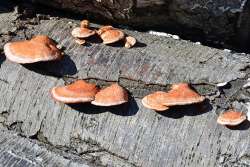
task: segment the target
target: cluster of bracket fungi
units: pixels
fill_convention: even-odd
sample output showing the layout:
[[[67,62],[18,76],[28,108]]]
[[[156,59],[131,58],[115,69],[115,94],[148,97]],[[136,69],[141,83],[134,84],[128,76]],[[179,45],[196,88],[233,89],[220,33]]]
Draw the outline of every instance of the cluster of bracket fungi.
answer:
[[[112,84],[112,85],[100,90],[96,85],[92,83],[88,83],[83,80],[78,80],[73,83],[66,86],[56,87],[52,88],[51,93],[53,98],[58,101],[69,104],[80,103],[84,103],[91,102],[91,104],[98,106],[113,106],[120,105],[124,103],[128,102],[128,94],[126,90],[116,83]]]
[[[114,27],[109,25],[101,27],[99,30],[94,30],[90,29],[90,24],[88,20],[83,20],[82,22],[81,20],[80,27],[73,28],[71,35],[75,38],[75,42],[81,45],[84,45],[86,42],[86,38],[90,37],[97,34],[102,40],[104,44],[111,44],[117,42],[121,40],[124,40],[125,44],[123,45],[127,48],[130,48],[136,44],[136,40],[134,37],[126,35],[124,32],[119,29],[115,28]]]
[[[97,85],[82,80],[78,80],[73,83],[65,86],[54,87],[51,90],[52,97],[57,101],[65,103],[90,103],[99,106],[116,106],[128,102],[128,92],[117,83],[115,83],[103,89],[99,89]],[[45,35],[38,35],[31,38],[33,39],[6,43],[4,47],[4,51],[6,56],[10,61],[21,64],[25,64],[48,61],[56,61],[63,58],[63,54],[52,39]],[[153,93],[146,96],[142,99],[142,104],[147,108],[155,110],[159,112],[165,111],[174,106],[180,106],[200,103],[204,101],[205,97],[200,95],[186,83],[178,83],[172,85],[171,89],[167,92],[159,91]],[[102,26],[98,31],[89,29],[89,20],[83,20],[79,27],[73,29],[72,34],[76,39],[76,42],[80,44],[84,44],[86,38],[96,34],[102,39],[104,44],[108,44],[116,42],[120,40],[125,40],[125,48],[129,48],[136,44],[136,39],[130,36],[126,36],[122,31],[111,26]],[[240,124],[246,120],[246,115],[242,112],[237,111],[234,109],[230,109],[220,114],[217,120],[217,123],[229,126],[235,126]]]

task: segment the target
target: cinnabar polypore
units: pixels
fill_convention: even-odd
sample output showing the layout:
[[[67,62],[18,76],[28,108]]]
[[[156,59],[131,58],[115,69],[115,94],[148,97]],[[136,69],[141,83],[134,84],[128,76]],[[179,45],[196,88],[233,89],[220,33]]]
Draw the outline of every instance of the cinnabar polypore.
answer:
[[[104,26],[100,28],[97,32],[97,33],[101,38],[102,39],[104,44],[109,44],[114,43],[122,39],[124,39],[125,35],[122,31],[111,26]]]
[[[189,84],[185,83],[179,83],[177,84],[173,84],[170,91],[169,91],[165,94],[164,95],[161,99],[161,104],[169,107],[170,106],[186,105],[191,104],[199,103],[204,101],[205,99],[205,97],[200,95],[189,87]]]
[[[96,32],[93,30],[91,30],[87,28],[86,28],[77,27],[73,29],[71,33],[73,37],[78,38],[85,38],[95,35]]]
[[[95,95],[95,100],[91,102],[93,105],[102,106],[113,106],[122,104],[128,102],[128,94],[126,90],[116,83],[114,84],[112,84],[112,85],[101,90]]]
[[[162,98],[166,93],[167,92],[158,91],[156,92],[155,92],[146,96],[142,99],[142,104],[147,108],[152,109],[158,111],[164,111],[168,109],[169,109],[169,107],[162,105],[160,102]]]
[[[100,28],[99,29],[97,32],[98,35],[100,35],[109,30],[116,29],[112,26],[108,25],[104,26],[103,26]]]
[[[130,48],[134,46],[136,43],[136,39],[135,38],[131,36],[127,36],[125,39],[125,46],[126,48]]]
[[[242,113],[244,112],[239,112],[232,109],[229,110],[224,112],[220,114],[217,120],[217,124],[218,123],[222,125],[235,126],[240,124],[244,121],[246,120],[246,114]]]
[[[31,40],[25,40],[14,42],[10,42],[4,45],[4,52],[6,56],[10,61],[22,64],[39,62],[42,61],[49,61],[58,60],[62,58],[62,53],[57,47],[53,40],[48,37],[49,36],[43,35],[36,35],[38,36],[34,36]]]
[[[86,82],[82,80],[79,80],[67,86],[54,87],[51,91],[52,97],[56,100],[65,103],[79,103],[90,102],[94,100],[96,94],[99,90],[96,86],[95,84],[89,83]]]

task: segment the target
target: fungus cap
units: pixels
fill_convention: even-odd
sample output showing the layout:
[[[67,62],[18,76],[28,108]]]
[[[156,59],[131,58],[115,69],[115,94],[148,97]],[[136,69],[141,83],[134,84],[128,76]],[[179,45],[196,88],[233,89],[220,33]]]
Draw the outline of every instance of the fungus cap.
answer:
[[[109,30],[108,30],[102,33],[100,36],[103,41],[104,44],[109,44],[114,43],[124,38],[125,35],[124,34],[121,30],[115,29],[111,29]]]
[[[109,30],[116,29],[112,26],[108,25],[106,26],[102,26],[97,32],[98,35],[100,35]]]
[[[53,40],[48,37],[49,36],[43,35],[38,35],[29,40],[26,40],[14,42],[10,42],[4,45],[4,52],[6,56],[10,61],[22,64],[39,62],[40,61],[49,61],[58,60],[62,58],[62,53],[57,47]]]
[[[51,93],[53,98],[58,101],[65,103],[79,103],[90,102],[94,100],[95,96],[98,91],[98,89],[95,84],[88,83],[82,80],[79,80],[69,85],[65,86],[56,87],[52,88]]]
[[[218,123],[222,125],[225,125],[234,126],[238,125],[244,121],[246,120],[246,116],[243,112],[239,112],[231,109],[227,111],[220,114],[217,120],[217,124]]]
[[[179,83],[177,84],[173,84],[170,91],[165,94],[164,97],[161,98],[161,103],[162,105],[171,106],[182,105],[186,105],[190,104],[199,103],[205,100],[205,97],[200,95],[190,88],[188,84],[186,83]]]
[[[89,28],[90,22],[87,20],[82,20],[80,24],[80,27],[83,28]]]
[[[71,33],[73,37],[78,38],[85,38],[95,35],[96,32],[93,30],[91,30],[87,28],[86,28],[77,27],[73,29]]]
[[[166,106],[165,106],[160,103],[160,99],[166,94],[166,92],[158,91],[156,92],[155,92],[146,96],[142,99],[142,104],[147,108],[152,109],[158,111],[164,111],[170,108]]]
[[[126,48],[130,48],[134,46],[136,43],[136,39],[135,38],[131,36],[127,36],[125,39],[125,46]]]
[[[93,105],[102,106],[113,106],[122,104],[128,102],[128,95],[127,91],[116,83],[117,84],[112,84],[112,85],[101,90],[95,95],[95,100],[91,102]]]

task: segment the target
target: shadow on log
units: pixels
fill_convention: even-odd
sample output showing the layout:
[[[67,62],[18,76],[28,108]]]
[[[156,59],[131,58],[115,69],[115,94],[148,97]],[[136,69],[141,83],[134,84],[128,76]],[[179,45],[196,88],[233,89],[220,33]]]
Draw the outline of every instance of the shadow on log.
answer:
[[[233,130],[248,130],[250,127],[250,122],[247,120],[244,121],[244,122],[236,126],[227,126],[228,129]]]
[[[123,104],[115,106],[107,107],[97,106],[93,105],[90,103],[68,104],[71,108],[82,113],[89,114],[98,114],[106,112],[109,112],[116,115],[125,116],[131,116],[136,115],[137,111],[138,113],[139,108],[136,102],[133,98],[130,97],[130,99],[128,103]]]
[[[212,111],[213,107],[212,106],[209,102],[210,101],[206,100],[204,102],[200,104],[196,104],[183,106],[176,106],[172,107],[166,111],[164,112],[156,112],[166,117],[177,119],[181,118],[185,116],[195,116],[207,113],[207,112]]]
[[[27,68],[27,69],[43,75],[53,76],[59,78],[69,75],[73,75],[77,73],[77,69],[74,62],[73,62],[69,56],[65,55],[64,55],[63,59],[59,61],[44,62],[40,62],[32,64],[24,64],[23,67]]]
[[[1,65],[6,59],[5,55],[1,54],[0,55],[0,67],[1,69]]]

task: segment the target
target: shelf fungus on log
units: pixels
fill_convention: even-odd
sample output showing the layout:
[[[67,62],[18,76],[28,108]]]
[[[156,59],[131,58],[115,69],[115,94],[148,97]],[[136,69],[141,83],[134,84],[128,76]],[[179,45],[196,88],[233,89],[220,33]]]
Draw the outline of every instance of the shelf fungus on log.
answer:
[[[95,100],[91,102],[93,105],[100,106],[113,106],[120,105],[124,103],[128,102],[128,94],[126,90],[116,83],[109,86],[99,91],[95,96]]]
[[[62,57],[62,53],[57,47],[53,40],[48,37],[49,36],[43,35],[37,35],[39,36],[35,36],[30,40],[26,40],[6,43],[4,47],[4,52],[6,56],[10,61],[22,64],[35,63],[35,62],[46,61],[60,60]]]
[[[73,37],[78,38],[87,38],[91,36],[95,35],[95,31],[87,28],[77,27],[73,29],[71,34],[72,34]]]
[[[125,39],[125,46],[126,48],[130,48],[134,46],[136,43],[136,39],[135,38],[131,36],[127,36]]]
[[[205,99],[205,97],[198,94],[198,93],[191,89],[187,83],[180,83],[176,84],[173,84],[170,91],[165,94],[164,97],[161,102],[162,102],[163,105],[169,106],[186,105],[198,103],[203,102]]]
[[[237,111],[232,109],[229,110],[224,112],[220,114],[217,120],[217,123],[222,125],[235,126],[240,124],[246,120],[246,115],[242,112]]]
[[[80,23],[80,27],[77,27],[73,29],[71,33],[74,38],[76,38],[75,41],[76,43],[80,45],[84,45],[86,42],[85,38],[91,37],[92,36],[96,34],[96,31],[94,30],[89,29],[90,22],[87,20],[82,20]]]
[[[97,33],[99,36],[105,32],[109,30],[116,29],[114,27],[110,25],[105,25],[107,26],[103,26],[98,29],[100,30],[97,30]]]
[[[147,108],[152,109],[158,111],[164,111],[170,108],[166,106],[161,104],[160,101],[160,100],[166,93],[167,92],[158,91],[156,92],[155,92],[146,96],[142,99],[142,104]]]
[[[167,107],[183,105],[187,105],[192,104],[203,102],[205,99],[206,98],[200,95],[189,87],[189,84],[185,83],[179,83],[177,84],[173,84],[170,91],[166,92],[163,92],[159,91],[149,95],[145,96],[142,101],[143,105],[148,108],[154,109],[160,111],[164,110],[164,106],[167,110]],[[159,107],[160,108],[155,108],[155,107]]]
[[[125,35],[121,30],[117,29],[116,29],[112,27],[107,26],[100,30],[97,31],[99,32],[101,39],[102,39],[104,44],[109,44],[114,43],[121,40],[122,39],[124,39]]]
[[[89,83],[86,82],[82,80],[79,80],[69,85],[65,86],[58,87],[54,87],[51,91],[52,97],[56,100],[65,103],[81,103],[90,102],[94,100],[95,96],[98,91],[98,89],[95,84]]]

